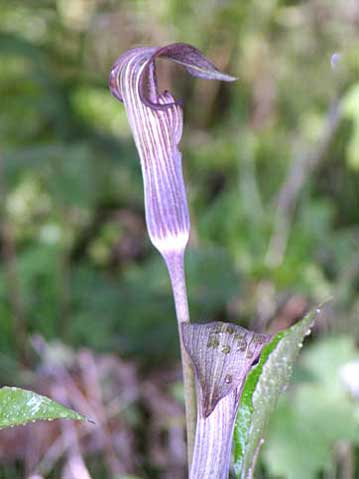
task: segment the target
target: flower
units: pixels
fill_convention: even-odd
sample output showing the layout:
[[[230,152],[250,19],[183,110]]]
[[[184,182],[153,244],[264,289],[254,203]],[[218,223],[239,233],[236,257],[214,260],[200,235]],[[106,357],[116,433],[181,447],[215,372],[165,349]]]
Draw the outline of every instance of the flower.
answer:
[[[128,118],[140,159],[144,186],[145,208],[147,228],[151,241],[164,258],[169,272],[175,304],[178,324],[189,323],[189,313],[184,268],[184,253],[189,238],[190,226],[189,214],[182,169],[182,161],[178,146],[182,136],[183,118],[182,107],[174,98],[170,92],[159,93],[156,78],[155,60],[160,57],[167,58],[185,67],[190,74],[200,78],[232,81],[236,78],[222,73],[194,47],[183,43],[175,43],[161,48],[155,47],[135,48],[121,55],[113,65],[109,78],[110,90],[113,96],[124,103]],[[188,443],[188,455],[190,463],[192,454],[195,424],[195,403],[194,378],[190,360],[184,348],[181,328],[179,328],[180,343],[183,372]]]
[[[160,57],[167,58],[184,66],[189,73],[196,77],[228,81],[232,81],[236,78],[222,73],[195,48],[183,43],[176,43],[161,48],[155,47],[136,48],[128,51],[119,57],[113,66],[109,79],[111,94],[124,103],[141,162],[144,187],[146,222],[151,241],[165,258],[174,251],[184,250],[188,241],[190,227],[189,214],[182,170],[181,157],[178,147],[182,134],[183,120],[182,108],[169,91],[159,93],[157,85],[155,60]]]

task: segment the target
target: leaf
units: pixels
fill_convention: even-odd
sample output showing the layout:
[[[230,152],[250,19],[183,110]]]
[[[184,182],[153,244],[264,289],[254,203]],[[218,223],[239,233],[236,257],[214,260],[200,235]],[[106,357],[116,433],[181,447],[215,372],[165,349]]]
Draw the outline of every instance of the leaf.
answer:
[[[15,387],[4,387],[0,389],[0,429],[21,425],[40,420],[68,419],[79,420],[85,420],[84,416],[46,397],[33,392]]]
[[[259,363],[250,373],[247,378],[242,395],[240,407],[237,417],[234,436],[234,471],[237,478],[244,479],[252,478],[259,450],[263,442],[263,438],[268,419],[274,409],[279,396],[288,383],[292,372],[293,365],[301,348],[304,337],[310,333],[310,329],[320,309],[308,313],[305,318],[286,331],[279,332],[268,345],[264,347]]]

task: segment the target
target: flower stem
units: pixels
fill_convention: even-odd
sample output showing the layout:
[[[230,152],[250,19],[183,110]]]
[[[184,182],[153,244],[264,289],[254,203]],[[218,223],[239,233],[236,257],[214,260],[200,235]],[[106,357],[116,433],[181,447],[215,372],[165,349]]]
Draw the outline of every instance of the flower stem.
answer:
[[[187,451],[189,468],[191,466],[193,453],[196,423],[196,398],[194,374],[190,358],[184,347],[183,341],[181,323],[190,322],[184,267],[184,251],[175,251],[165,255],[166,264],[169,272],[174,299],[179,333],[181,357],[183,376],[186,419],[187,441]]]

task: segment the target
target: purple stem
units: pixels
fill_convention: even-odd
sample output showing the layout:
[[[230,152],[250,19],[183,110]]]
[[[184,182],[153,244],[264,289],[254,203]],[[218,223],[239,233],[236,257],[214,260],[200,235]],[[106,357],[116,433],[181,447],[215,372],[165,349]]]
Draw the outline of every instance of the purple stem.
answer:
[[[182,369],[183,373],[185,407],[186,415],[187,445],[189,467],[191,466],[194,444],[196,425],[196,398],[194,374],[190,357],[184,347],[181,323],[189,323],[190,319],[189,314],[188,300],[184,267],[184,251],[172,251],[163,255],[169,272],[174,299],[179,333]]]

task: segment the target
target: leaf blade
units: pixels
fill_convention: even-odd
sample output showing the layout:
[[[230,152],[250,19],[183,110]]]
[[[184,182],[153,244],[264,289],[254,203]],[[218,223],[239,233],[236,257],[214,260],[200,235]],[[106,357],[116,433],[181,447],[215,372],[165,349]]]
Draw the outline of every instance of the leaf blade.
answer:
[[[275,406],[280,393],[288,383],[291,375],[293,365],[299,353],[305,336],[309,334],[311,328],[320,309],[316,309],[307,314],[302,320],[287,330],[279,332],[263,350],[259,363],[249,374],[242,394],[241,403],[236,422],[234,437],[234,474],[239,479],[250,479],[253,473],[259,450],[263,441],[263,437],[268,418]]]
[[[79,420],[85,420],[84,416],[44,396],[38,394],[31,391],[15,387],[5,387],[0,388],[0,430],[9,427],[23,425],[40,420],[68,419]]]

